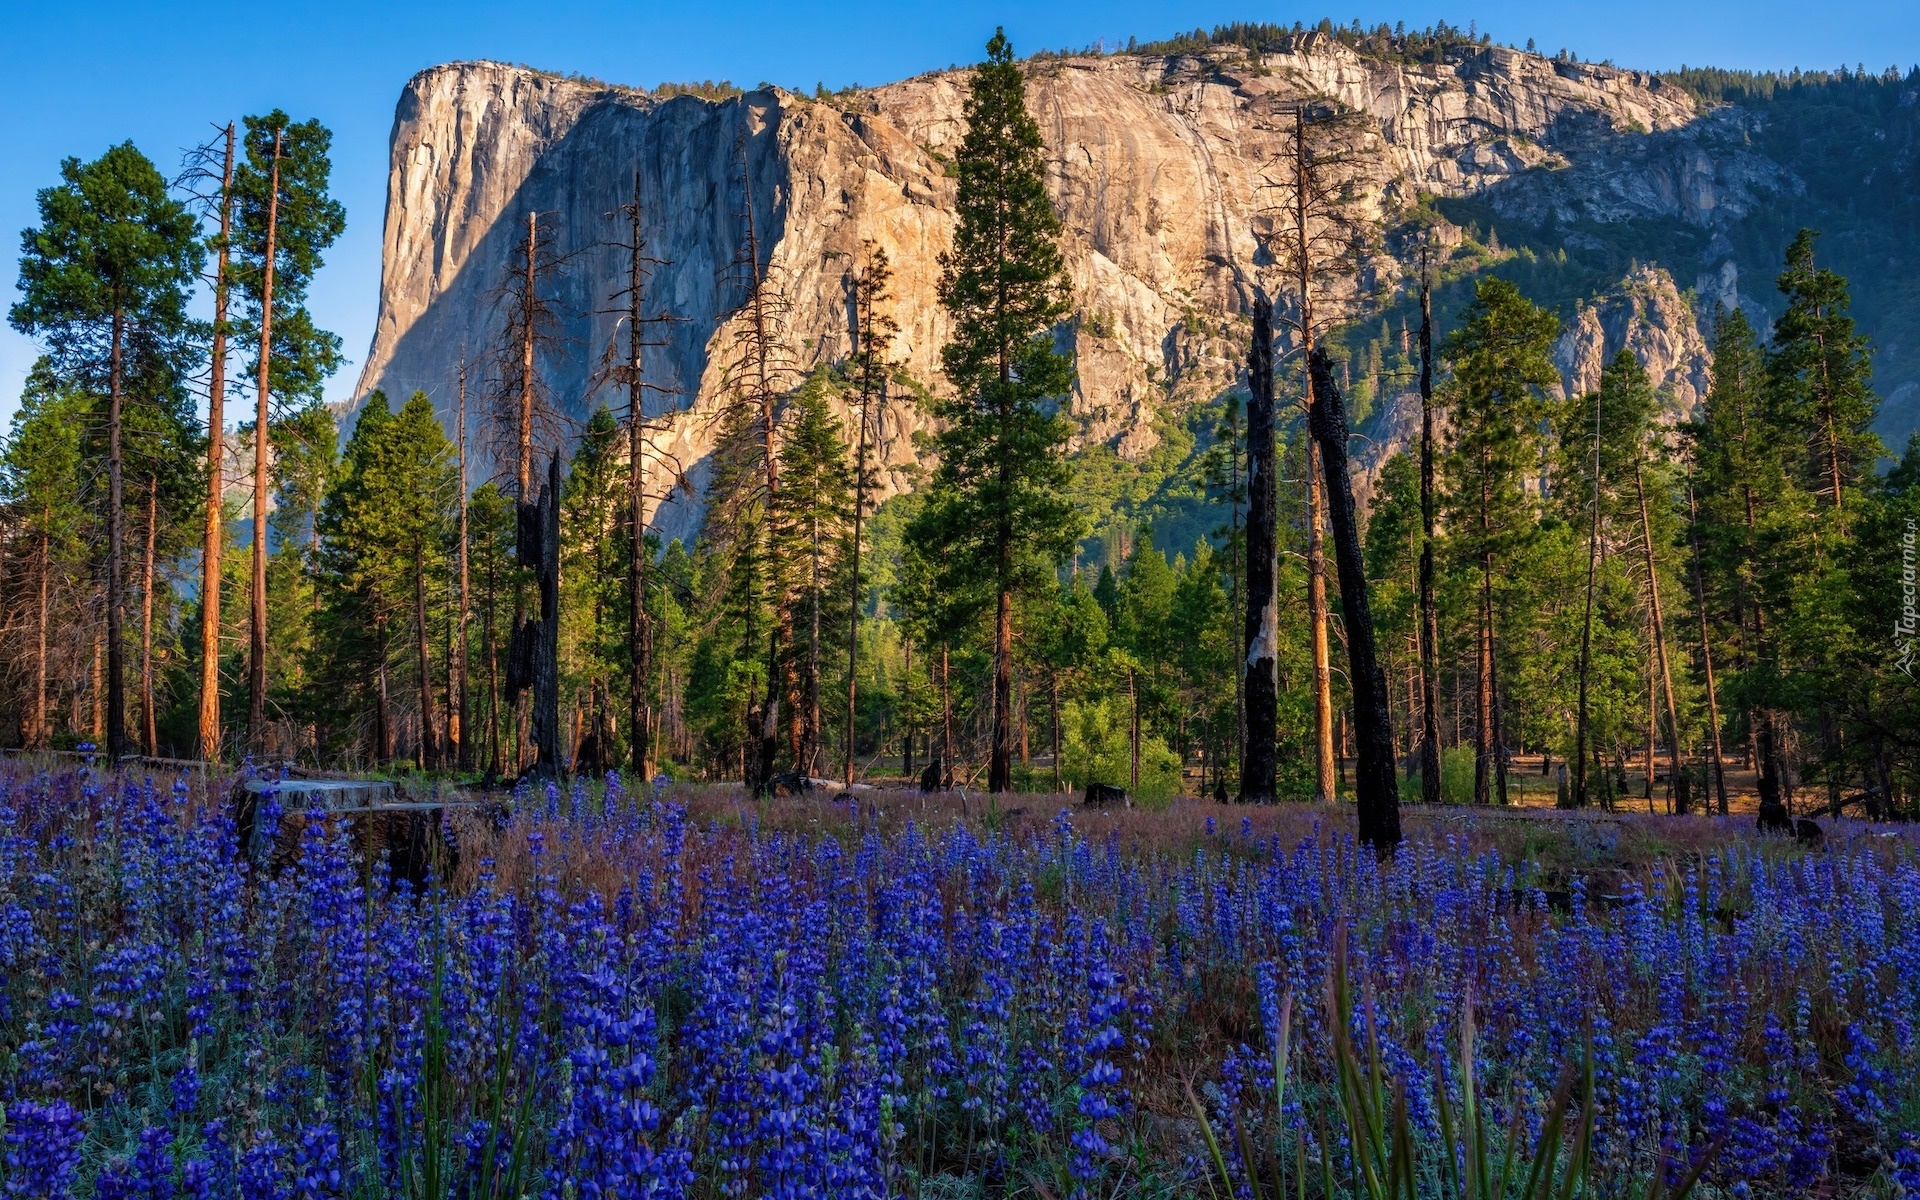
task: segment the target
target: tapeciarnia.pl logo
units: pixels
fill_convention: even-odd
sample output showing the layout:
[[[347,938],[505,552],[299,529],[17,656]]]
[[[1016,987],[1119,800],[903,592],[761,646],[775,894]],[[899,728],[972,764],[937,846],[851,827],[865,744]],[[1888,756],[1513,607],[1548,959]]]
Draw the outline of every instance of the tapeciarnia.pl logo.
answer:
[[[1912,679],[1915,657],[1915,634],[1920,631],[1920,611],[1916,607],[1916,521],[1910,517],[1906,522],[1902,540],[1902,566],[1901,579],[1902,603],[1900,615],[1895,627],[1895,638],[1900,654],[1896,665]]]

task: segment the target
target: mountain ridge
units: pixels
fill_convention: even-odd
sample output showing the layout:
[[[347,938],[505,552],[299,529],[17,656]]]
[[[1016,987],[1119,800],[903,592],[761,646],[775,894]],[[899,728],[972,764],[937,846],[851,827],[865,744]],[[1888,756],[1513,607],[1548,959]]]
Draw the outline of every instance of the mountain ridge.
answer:
[[[1452,49],[1440,63],[1389,62],[1310,32],[1271,52],[1236,47],[1161,55],[1065,56],[1028,60],[1030,104],[1047,140],[1076,312],[1058,335],[1076,352],[1080,380],[1068,404],[1081,446],[1104,444],[1135,460],[1157,442],[1156,421],[1236,386],[1253,288],[1285,291],[1259,236],[1272,228],[1260,177],[1284,144],[1283,119],[1298,100],[1334,101],[1369,118],[1366,204],[1389,224],[1425,204],[1439,210],[1456,280],[1484,270],[1547,271],[1642,223],[1699,238],[1702,249],[1585,270],[1581,291],[1559,304],[1569,321],[1561,356],[1568,387],[1583,387],[1595,352],[1609,346],[1664,347],[1645,361],[1681,408],[1698,400],[1708,371],[1698,327],[1714,302],[1763,309],[1766,290],[1748,282],[1771,264],[1742,260],[1725,233],[1797,184],[1790,169],[1753,148],[1755,111],[1728,105],[1704,109],[1689,90],[1647,73],[1487,46]],[[555,303],[568,314],[568,349],[546,373],[569,418],[583,422],[595,401],[592,366],[613,332],[607,299],[624,275],[609,218],[640,170],[659,293],[678,319],[654,352],[648,378],[661,389],[659,449],[690,485],[652,516],[665,535],[689,534],[739,287],[742,193],[734,156],[743,148],[763,237],[761,268],[785,295],[794,378],[845,356],[844,274],[867,239],[886,248],[893,263],[898,356],[915,381],[936,389],[944,318],[936,299],[939,254],[950,240],[952,187],[943,167],[959,134],[966,73],[946,70],[816,100],[770,87],[719,100],[589,83],[492,62],[428,67],[407,84],[395,114],[379,322],[355,396],[425,388],[449,417],[453,363],[498,339],[497,289],[518,217],[530,208],[551,214],[571,263]],[[890,491],[910,486],[925,417],[903,397],[883,414],[879,449]],[[1360,380],[1379,434],[1386,434],[1403,391],[1386,368]],[[1367,283],[1393,299],[1408,263],[1382,252],[1362,265]],[[1495,227],[1557,231],[1559,249],[1501,247]],[[1607,311],[1605,297],[1636,290],[1659,301]]]

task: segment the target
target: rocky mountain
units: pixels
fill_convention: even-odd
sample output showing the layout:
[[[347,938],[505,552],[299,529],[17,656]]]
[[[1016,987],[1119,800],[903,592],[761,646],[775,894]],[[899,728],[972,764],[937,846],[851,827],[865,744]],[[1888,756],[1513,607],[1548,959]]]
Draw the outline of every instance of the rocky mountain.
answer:
[[[1068,404],[1082,445],[1109,444],[1125,459],[1146,455],[1160,439],[1161,418],[1235,386],[1255,290],[1287,291],[1264,237],[1275,225],[1271,187],[1298,103],[1362,113],[1363,202],[1389,227],[1422,202],[1444,214],[1455,275],[1514,266],[1567,320],[1559,357],[1569,390],[1587,388],[1618,346],[1633,347],[1679,412],[1698,401],[1710,370],[1698,320],[1712,302],[1765,307],[1750,279],[1770,277],[1772,263],[1742,260],[1727,232],[1802,184],[1750,136],[1760,116],[1735,106],[1705,110],[1687,90],[1653,75],[1485,46],[1456,47],[1435,63],[1407,63],[1308,32],[1264,53],[1223,46],[1190,53],[1043,58],[1030,63],[1030,104],[1047,140],[1076,310],[1058,336],[1076,352],[1080,381]],[[626,268],[618,210],[639,183],[653,268],[648,309],[675,319],[654,327],[647,365],[663,458],[688,480],[653,516],[667,536],[690,533],[736,310],[744,293],[747,204],[759,236],[759,270],[777,287],[792,377],[847,355],[848,273],[870,242],[891,258],[897,355],[917,383],[937,391],[945,320],[936,298],[940,254],[951,243],[953,184],[945,170],[961,134],[965,73],[946,72],[813,100],[772,87],[720,100],[660,95],[484,62],[432,67],[406,85],[393,129],[379,322],[356,395],[427,390],[451,424],[456,364],[466,358],[482,390],[505,322],[500,289],[529,211],[554,228],[565,263],[552,298],[567,335],[542,369],[565,415],[581,422],[598,402],[623,403],[599,383]],[[909,399],[894,399],[880,423],[880,452],[896,488],[909,486],[924,416]],[[1366,384],[1376,461],[1405,423],[1402,386],[1383,375]],[[1366,294],[1393,301],[1407,265],[1383,251],[1361,264]],[[1687,236],[1644,239],[1648,253],[1623,258],[1613,233],[1652,226]]]

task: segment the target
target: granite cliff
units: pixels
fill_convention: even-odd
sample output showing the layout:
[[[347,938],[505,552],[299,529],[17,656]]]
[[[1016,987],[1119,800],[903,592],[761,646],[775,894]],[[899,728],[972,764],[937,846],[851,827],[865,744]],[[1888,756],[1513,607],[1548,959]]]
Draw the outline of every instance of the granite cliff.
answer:
[[[1424,197],[1465,204],[1490,224],[1450,228],[1461,263],[1499,261],[1494,220],[1580,229],[1655,221],[1706,231],[1705,251],[1684,262],[1633,264],[1570,304],[1559,358],[1569,389],[1587,388],[1618,346],[1634,348],[1680,412],[1702,395],[1709,367],[1693,304],[1748,302],[1740,266],[1710,235],[1796,185],[1791,174],[1741,141],[1742,110],[1700,111],[1687,91],[1651,75],[1486,46],[1452,51],[1443,64],[1413,65],[1369,56],[1309,33],[1283,51],[1069,57],[1030,62],[1030,106],[1047,138],[1076,310],[1058,335],[1077,355],[1080,381],[1068,404],[1081,441],[1137,458],[1157,443],[1156,418],[1234,386],[1255,289],[1285,290],[1260,234],[1271,228],[1273,195],[1262,183],[1283,152],[1293,104],[1331,101],[1366,115],[1364,201],[1390,224]],[[770,87],[719,101],[653,94],[480,61],[429,68],[406,85],[394,126],[379,320],[356,396],[426,389],[451,422],[455,363],[493,348],[504,324],[498,288],[529,209],[554,227],[567,262],[552,300],[567,320],[566,343],[542,368],[562,409],[581,421],[598,402],[594,369],[616,328],[609,310],[626,270],[615,212],[639,178],[654,269],[649,308],[674,317],[648,354],[662,453],[699,484],[732,313],[742,298],[743,211],[750,186],[764,272],[785,299],[786,339],[795,375],[847,354],[847,273],[869,240],[892,260],[896,353],[916,381],[937,390],[945,320],[936,298],[940,254],[951,241],[953,186],[944,169],[961,134],[965,73],[945,72],[815,100]],[[901,398],[882,417],[880,451],[895,487],[909,486],[921,411]],[[1405,398],[1382,381],[1373,419],[1375,461],[1404,425]],[[670,498],[653,518],[666,535],[686,534],[698,523],[697,485]],[[1369,289],[1390,293],[1407,266],[1383,251],[1360,271]]]

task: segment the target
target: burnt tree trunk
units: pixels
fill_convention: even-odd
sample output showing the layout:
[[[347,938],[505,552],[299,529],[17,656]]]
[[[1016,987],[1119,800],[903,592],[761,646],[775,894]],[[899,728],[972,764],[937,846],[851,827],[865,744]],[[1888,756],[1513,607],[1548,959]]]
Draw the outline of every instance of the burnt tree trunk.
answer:
[[[1242,802],[1267,803],[1275,799],[1277,765],[1276,744],[1278,688],[1276,643],[1278,614],[1275,587],[1277,511],[1272,315],[1271,303],[1263,297],[1255,300],[1249,364],[1248,457],[1248,497],[1245,636],[1245,700],[1246,744],[1242,767],[1239,798]]]
[[[558,678],[559,577],[561,470],[558,453],[551,457],[546,484],[533,502],[518,502],[516,552],[519,564],[532,573],[539,603],[538,613],[516,623],[510,642],[507,685],[510,703],[517,703],[522,692],[531,690],[530,731],[534,759],[525,774],[536,778],[556,778],[563,772],[565,761],[561,753]]]
[[[1434,588],[1435,517],[1431,287],[1424,252],[1422,257],[1420,349],[1421,443],[1421,495],[1423,534],[1419,571],[1418,598],[1420,611],[1421,719],[1420,754],[1423,802],[1433,806],[1442,802],[1442,774],[1439,736],[1438,627]]]
[[[1323,350],[1315,349],[1309,360],[1314,401],[1309,413],[1310,432],[1319,445],[1326,484],[1327,511],[1335,545],[1336,565],[1346,630],[1354,713],[1359,840],[1384,855],[1401,841],[1391,719],[1386,678],[1378,663],[1356,512],[1348,475],[1347,422],[1340,393],[1331,377],[1329,360]]]

